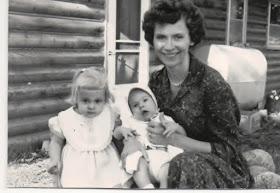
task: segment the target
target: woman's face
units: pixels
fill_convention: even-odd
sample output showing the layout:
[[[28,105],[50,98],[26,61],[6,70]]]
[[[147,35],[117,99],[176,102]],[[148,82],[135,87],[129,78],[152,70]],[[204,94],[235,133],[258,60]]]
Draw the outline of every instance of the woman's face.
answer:
[[[176,21],[178,22],[174,24],[164,23],[165,24],[156,23],[154,32],[154,36],[153,43],[155,52],[160,60],[167,68],[169,67],[173,67],[182,65],[186,64],[187,60],[189,60],[189,47],[191,43],[191,40],[189,35],[189,31],[185,23],[184,17],[180,19],[180,20]]]

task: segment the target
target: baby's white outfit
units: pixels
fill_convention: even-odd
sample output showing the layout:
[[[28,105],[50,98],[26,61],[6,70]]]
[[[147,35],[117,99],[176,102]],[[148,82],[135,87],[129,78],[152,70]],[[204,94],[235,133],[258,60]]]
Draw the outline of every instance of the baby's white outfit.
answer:
[[[66,144],[63,149],[62,154],[62,169],[60,182],[62,187],[77,188],[77,187],[86,188],[111,188],[118,185],[126,183],[132,175],[127,174],[119,165],[120,160],[119,155],[112,141],[113,132],[115,120],[113,110],[106,104],[103,110],[98,116],[91,118],[87,118],[77,113],[72,107],[59,113],[58,116],[54,117],[49,120],[49,126],[52,133],[63,139],[66,139]]]
[[[173,158],[180,153],[184,152],[183,151],[182,149],[174,146],[168,145],[167,147],[167,151],[157,149],[159,148],[166,147],[166,146],[157,145],[150,143],[148,139],[147,124],[149,122],[139,121],[132,117],[128,118],[123,124],[124,127],[127,127],[137,131],[136,132],[140,135],[136,135],[136,139],[145,147],[150,161],[149,164],[149,170],[151,175],[158,181],[159,181],[159,172],[161,167],[166,163],[170,162],[172,158]],[[137,170],[139,159],[143,156],[142,152],[138,151],[134,153],[127,156],[126,161],[125,169],[127,173],[132,174]],[[159,113],[151,120],[155,122],[160,122],[159,117]],[[165,119],[169,121],[173,121],[174,120],[170,117],[165,115]]]

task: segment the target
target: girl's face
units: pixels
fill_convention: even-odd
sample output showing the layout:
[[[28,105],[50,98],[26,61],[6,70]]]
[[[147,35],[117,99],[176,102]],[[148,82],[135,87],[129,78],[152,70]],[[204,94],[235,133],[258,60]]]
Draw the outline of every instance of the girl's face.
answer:
[[[167,23],[159,24],[161,23],[156,23],[154,32],[154,36],[153,43],[155,52],[160,60],[167,68],[169,67],[173,67],[178,65],[182,65],[186,64],[187,60],[189,60],[189,47],[191,43],[191,41],[188,28],[186,27],[185,20],[186,19],[182,18],[181,19],[176,22],[178,23],[172,24]]]
[[[129,105],[131,109],[132,113],[135,118],[136,119],[142,121],[150,121],[153,116],[155,115],[157,110],[156,107],[155,103],[151,96],[147,93],[146,92],[137,90],[138,91],[133,91],[133,93],[132,93],[129,101]]]
[[[96,90],[86,89],[80,88],[77,95],[77,109],[78,113],[86,117],[91,118],[98,116],[102,111],[104,107],[105,103],[105,90]]]

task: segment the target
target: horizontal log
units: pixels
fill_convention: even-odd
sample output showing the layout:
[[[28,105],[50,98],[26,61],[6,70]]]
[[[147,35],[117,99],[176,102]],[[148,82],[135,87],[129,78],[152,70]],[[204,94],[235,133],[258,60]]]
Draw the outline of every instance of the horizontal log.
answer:
[[[38,132],[30,134],[23,135],[11,137],[9,137],[8,142],[8,162],[15,161],[13,160],[17,159],[23,155],[29,153],[34,152],[42,147],[42,142],[45,140],[50,140],[50,132],[48,131],[41,131],[43,132]]]
[[[271,74],[280,74],[280,66],[278,67],[279,66],[275,67],[269,67],[268,66],[267,73],[269,77]]]
[[[42,14],[53,15],[69,17],[84,18],[93,19],[104,20],[105,16],[104,10],[100,9],[87,5],[80,4],[76,3],[59,1],[43,0],[40,1],[36,0],[10,0],[9,3],[9,11],[32,13]]]
[[[104,30],[104,24],[100,22],[86,20],[68,19],[62,18],[44,17],[39,15],[33,16],[35,15],[19,15],[11,13],[9,15],[9,30],[36,31],[53,32],[70,33],[85,34],[93,36],[103,36]]]
[[[226,10],[227,6],[227,2],[222,0],[218,1],[214,0],[196,0],[194,1],[193,1],[195,5],[201,8],[201,7],[214,8],[220,8]]]
[[[257,17],[253,16],[252,16],[248,18],[248,24],[253,24],[266,25],[267,23],[266,16],[265,18],[261,18],[261,19]]]
[[[28,117],[53,113],[56,113],[69,107],[70,105],[64,99],[60,99],[59,98],[55,99],[40,99],[29,101],[31,100],[25,101],[14,101],[9,103],[8,106],[8,120],[17,118]]]
[[[58,65],[79,64],[99,64],[104,62],[104,57],[103,53],[96,53],[91,50],[71,50],[67,51],[63,50],[46,50],[30,49],[26,50],[20,49],[10,49],[8,55],[8,59],[9,65],[32,65],[36,66],[36,65],[40,66],[49,65],[53,66]]]
[[[273,76],[272,75],[267,77],[267,83],[269,83],[280,82],[280,75],[278,74]]]
[[[29,100],[33,99],[44,98],[57,97],[57,99],[63,99],[70,94],[71,86],[71,81],[67,81],[69,82],[63,82],[43,83],[32,83],[24,85],[18,86],[9,86],[8,91],[8,99],[10,102],[18,100],[25,100],[29,99]]]
[[[266,62],[268,62],[268,66],[273,67],[280,66],[280,58],[278,59],[270,59]]]
[[[209,40],[216,40],[225,41],[225,35],[226,37],[225,31],[213,30],[206,30],[206,38]]]
[[[214,19],[226,20],[227,16],[227,15],[226,11],[222,10],[215,9],[211,8],[200,8],[200,9],[202,12],[205,18]]]
[[[8,80],[10,85],[13,83],[18,83],[25,84],[23,83],[41,82],[56,81],[67,80],[71,80],[75,72],[82,68],[72,68],[74,69],[67,67],[69,68],[63,68],[43,69],[32,69],[28,70],[24,69],[19,71],[11,70],[9,70],[8,75]]]
[[[105,5],[105,1],[107,0],[64,0],[62,1],[73,2],[86,4],[89,3],[87,4],[101,5]]]
[[[199,46],[202,45],[200,46],[205,45],[217,44],[224,45],[225,44],[225,40],[221,40],[215,39],[216,40],[210,39],[205,38],[205,40],[204,41],[200,43],[201,44],[197,46]]]
[[[254,16],[255,17],[266,18],[267,16],[267,9],[253,7],[249,7],[248,13],[248,17]]]
[[[9,49],[10,48],[52,48],[75,49],[100,49],[104,47],[104,39],[99,37],[83,36],[72,35],[64,34],[48,34],[40,32],[10,32],[8,36]]]
[[[269,83],[267,83],[266,87],[266,91],[269,92],[272,90],[279,90],[280,88],[280,83],[278,80],[277,82]]]
[[[206,17],[205,21],[205,25],[206,29],[211,30],[218,30],[222,31],[221,30],[225,31],[226,29],[226,21],[221,21],[213,19],[207,19]]]
[[[266,42],[266,36],[261,34],[248,34],[247,37],[247,41],[250,42]]]
[[[250,34],[262,34],[262,36],[265,36],[266,34],[266,29],[264,28],[253,28],[250,26],[248,26],[247,29],[247,34],[248,32],[247,36],[250,36]]]
[[[37,132],[49,130],[48,125],[48,120],[52,117],[57,115],[57,113],[54,113],[52,114],[41,115],[39,116],[26,117],[15,119],[9,120],[8,123],[8,135],[9,137],[22,135],[26,134],[37,133]]]
[[[280,52],[278,51],[271,51],[267,50],[263,52],[267,59],[280,59],[280,53],[279,55]]]

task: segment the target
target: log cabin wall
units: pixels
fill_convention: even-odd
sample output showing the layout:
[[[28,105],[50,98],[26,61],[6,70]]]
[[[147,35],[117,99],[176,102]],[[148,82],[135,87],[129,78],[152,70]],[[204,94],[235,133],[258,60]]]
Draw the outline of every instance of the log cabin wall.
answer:
[[[249,0],[248,20],[247,33],[247,43],[249,43],[248,47],[259,49],[265,56],[267,60],[268,64],[267,76],[266,89],[266,93],[270,93],[270,91],[274,89],[280,91],[280,50],[275,50],[267,49],[266,44],[267,23],[268,7],[268,0]]]
[[[205,20],[205,26],[206,34],[205,41],[201,43],[203,44],[208,44],[206,45],[213,44],[225,44],[226,36],[226,31],[227,11],[227,0],[193,0],[194,4],[199,7],[204,16]]]
[[[9,48],[8,59],[8,150],[9,158],[15,157],[20,152],[19,147],[22,147],[22,151],[29,151],[25,148],[39,148],[43,140],[49,139],[49,131],[47,123],[48,119],[69,106],[65,101],[70,92],[71,79],[75,71],[84,67],[104,65],[104,56],[105,0],[9,0],[9,30],[8,45]]]
[[[280,50],[275,50],[267,49],[266,44],[267,23],[268,7],[268,0],[248,0],[248,11],[247,34],[246,48],[254,48],[260,50],[265,56],[267,60],[268,64],[267,75],[266,90],[266,94],[270,93],[270,91],[274,89],[280,91]],[[228,0],[220,0],[216,1],[212,0],[194,0],[194,3],[201,9],[203,13],[205,18],[206,36],[206,41],[202,44],[209,44],[213,43],[218,44],[225,44],[226,36],[227,1]]]

